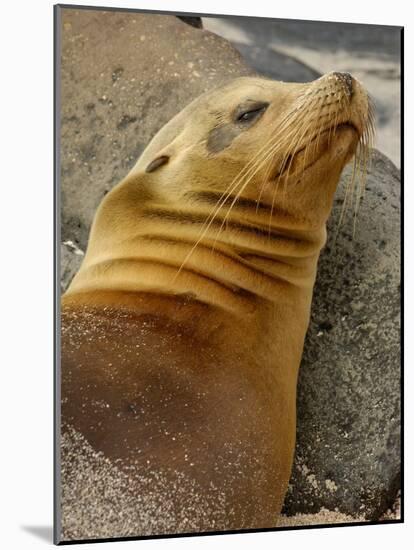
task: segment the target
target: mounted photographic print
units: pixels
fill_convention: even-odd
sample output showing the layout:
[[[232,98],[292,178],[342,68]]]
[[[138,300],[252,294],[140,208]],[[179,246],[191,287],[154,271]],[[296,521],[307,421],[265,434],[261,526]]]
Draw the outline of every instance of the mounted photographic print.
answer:
[[[285,529],[314,526],[401,522],[400,207],[400,98],[402,27],[227,16],[149,12],[64,5],[55,7],[56,169],[57,269],[56,402],[55,543]]]

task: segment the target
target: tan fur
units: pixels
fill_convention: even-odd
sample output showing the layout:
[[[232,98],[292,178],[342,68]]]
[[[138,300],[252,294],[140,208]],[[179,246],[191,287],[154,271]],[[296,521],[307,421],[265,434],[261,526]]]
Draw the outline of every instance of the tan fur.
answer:
[[[62,378],[63,420],[78,429],[95,449],[118,461],[125,472],[133,466],[132,483],[138,484],[149,467],[172,479],[179,472],[195,483],[207,500],[221,486],[224,495],[213,515],[196,521],[199,516],[169,489],[156,488],[198,530],[272,527],[275,523],[287,488],[294,451],[296,382],[309,316],[318,258],[326,239],[326,225],[339,175],[362,141],[364,146],[371,121],[367,95],[355,79],[351,95],[343,76],[333,72],[310,84],[283,83],[257,78],[240,78],[197,99],[170,121],[154,138],[127,177],[106,196],[96,213],[84,262],[63,298]],[[256,101],[270,104],[256,122],[245,127],[233,119],[240,105]],[[93,403],[100,400],[108,406],[101,410]],[[145,526],[137,526],[137,535],[145,531]],[[168,435],[159,436],[160,425]],[[168,401],[168,415],[162,405]]]

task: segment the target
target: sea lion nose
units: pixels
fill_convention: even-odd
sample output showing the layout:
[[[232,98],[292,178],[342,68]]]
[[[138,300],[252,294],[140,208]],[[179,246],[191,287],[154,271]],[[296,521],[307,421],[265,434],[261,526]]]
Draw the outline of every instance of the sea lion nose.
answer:
[[[354,80],[351,74],[347,72],[333,72],[334,76],[341,82],[350,95],[352,95],[353,91],[353,82]]]

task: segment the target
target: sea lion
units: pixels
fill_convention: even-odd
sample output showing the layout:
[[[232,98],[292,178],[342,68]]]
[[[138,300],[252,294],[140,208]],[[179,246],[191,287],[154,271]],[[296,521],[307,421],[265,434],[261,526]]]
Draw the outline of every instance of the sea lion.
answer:
[[[355,154],[364,161],[372,128],[372,113],[368,97],[360,83],[346,73],[330,73],[308,84],[285,83],[250,77],[239,78],[194,100],[158,132],[128,175],[104,199],[96,212],[84,261],[62,300],[62,420],[67,429],[79,431],[93,449],[109,460],[128,478],[128,489],[152,504],[139,515],[134,532],[113,533],[117,536],[266,528],[275,526],[288,485],[294,452],[296,383],[309,316],[319,254],[326,240],[326,224],[341,171]],[[114,513],[123,514],[122,497],[114,505]]]

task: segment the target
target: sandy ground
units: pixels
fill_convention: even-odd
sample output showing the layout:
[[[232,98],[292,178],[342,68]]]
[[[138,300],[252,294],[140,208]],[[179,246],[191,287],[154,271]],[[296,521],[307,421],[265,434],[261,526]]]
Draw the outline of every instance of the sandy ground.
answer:
[[[312,525],[340,524],[347,523],[362,522],[367,521],[364,516],[354,517],[344,514],[337,510],[332,511],[322,508],[317,514],[299,514],[290,517],[286,516],[281,516],[278,521],[277,526],[280,527],[288,527]],[[400,507],[400,497],[399,495],[392,508],[388,510],[380,519],[379,521],[399,520],[401,518]]]
[[[79,540],[90,537],[97,538],[136,536],[137,532],[145,536],[160,533],[191,532],[191,524],[180,522],[167,503],[158,501],[155,493],[148,492],[145,497],[131,485],[128,476],[119,470],[115,464],[93,449],[80,434],[71,428],[67,428],[62,437],[62,521],[61,530],[62,540]],[[332,511],[322,507],[319,512],[314,514],[299,514],[289,517],[281,515],[274,527],[289,528],[299,526],[360,523],[368,520],[362,514],[356,517],[341,513],[338,508]],[[400,497],[398,496],[393,508],[387,511],[380,520],[389,521],[400,519]],[[192,487],[186,486],[184,477],[174,489],[181,492],[183,499],[192,499]],[[208,503],[201,494],[193,503],[202,515],[208,509]],[[154,531],[153,519],[157,517],[157,526]],[[149,481],[153,486],[153,480]]]

